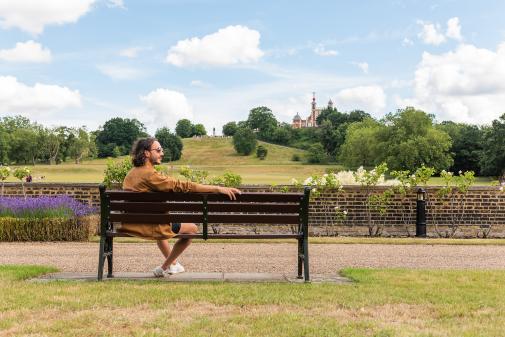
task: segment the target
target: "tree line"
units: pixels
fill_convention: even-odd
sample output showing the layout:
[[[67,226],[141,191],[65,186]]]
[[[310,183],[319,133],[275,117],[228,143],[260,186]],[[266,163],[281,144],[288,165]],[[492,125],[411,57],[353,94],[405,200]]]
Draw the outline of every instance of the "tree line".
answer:
[[[34,122],[23,116],[10,116],[0,118],[0,165],[19,164],[58,164],[70,160],[78,164],[84,159],[116,157],[128,154],[134,141],[139,138],[149,136],[144,125],[136,119],[118,118],[113,118],[107,121],[97,130],[89,132],[85,126],[76,128],[63,126],[48,128]],[[183,145],[180,137],[173,133],[165,126],[156,131],[155,136],[165,150],[164,161],[170,161],[177,160],[181,157]]]
[[[370,114],[360,110],[342,112],[334,108],[323,109],[317,119],[318,128],[294,128],[289,124],[279,122],[268,107],[260,106],[250,110],[247,120],[227,122],[222,129],[223,136],[232,136],[235,149],[239,154],[248,155],[257,150],[258,157],[263,158],[267,155],[263,148],[257,149],[257,140],[307,150],[306,162],[311,163],[337,163],[353,170],[360,166],[373,167],[384,162],[393,170],[412,170],[423,165],[440,170],[461,171],[474,171],[477,175],[503,176],[505,172],[505,114],[488,125],[481,126],[447,121],[436,123],[434,115],[411,107],[400,109],[379,119],[372,118]],[[43,163],[56,164],[69,160],[79,163],[82,159],[116,157],[128,154],[132,144],[137,138],[149,136],[145,127],[138,119],[112,118],[97,130],[89,131],[84,127],[74,128],[62,126],[49,128],[33,122],[22,116],[0,117],[0,164],[30,164]],[[193,124],[189,119],[181,119],[177,123],[173,133],[166,127],[159,128],[154,134],[165,150],[164,162],[178,160],[181,156],[183,145],[181,139],[196,136],[205,136],[207,132],[202,124]],[[298,161],[302,158],[291,158]]]
[[[479,175],[504,177],[505,171],[505,113],[490,124],[481,126],[447,121],[437,123],[434,116],[411,106],[386,115],[381,119],[376,119],[366,112],[358,110],[343,113],[335,108],[325,108],[317,118],[318,128],[294,128],[286,123],[280,123],[269,108],[264,106],[251,109],[246,121],[232,121],[225,124],[222,131],[225,136],[234,136],[234,142],[237,152],[246,155],[254,150],[256,139],[272,143],[304,149],[308,151],[306,160],[310,163],[337,163],[353,170],[361,166],[373,167],[385,162],[391,170],[413,170],[423,165],[434,168],[438,171],[449,170],[453,172],[472,171]]]

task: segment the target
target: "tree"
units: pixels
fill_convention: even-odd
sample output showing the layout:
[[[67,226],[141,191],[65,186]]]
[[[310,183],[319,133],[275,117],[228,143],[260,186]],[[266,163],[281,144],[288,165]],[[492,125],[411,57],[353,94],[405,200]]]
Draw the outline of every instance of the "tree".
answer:
[[[256,137],[253,131],[249,128],[239,128],[233,137],[233,144],[235,149],[237,153],[243,155],[247,155],[251,154],[256,147],[257,142]]]
[[[207,135],[207,132],[203,124],[196,124],[192,126],[192,132],[191,136],[203,136]]]
[[[48,156],[50,165],[52,165],[56,164],[56,159],[59,153],[61,144],[62,144],[61,138],[59,136],[55,131],[48,128],[46,132],[47,136],[45,140],[45,148],[47,152],[46,152]]]
[[[384,120],[386,126],[378,136],[378,141],[380,145],[378,162],[387,162],[388,167],[392,170],[408,170],[413,171],[424,164],[425,166],[432,167],[439,171],[447,169],[454,163],[450,153],[451,143],[451,139],[447,133],[434,127],[433,122],[434,116],[427,114],[423,111],[409,107],[405,109],[401,110],[394,114],[388,114]]]
[[[479,175],[481,169],[480,164],[483,148],[483,139],[484,133],[483,129],[475,125],[471,125],[462,123],[455,123],[451,121],[445,121],[438,125],[437,128],[446,132],[450,137],[452,141],[452,145],[450,151],[454,161],[454,164],[448,169],[452,172],[467,171],[472,171]]]
[[[9,147],[8,134],[5,130],[3,126],[0,123],[0,166],[2,165],[6,165],[9,161]]]
[[[262,106],[251,109],[247,121],[247,126],[253,130],[258,130],[258,138],[264,140],[271,140],[274,132],[278,125],[278,122],[270,109]]]
[[[260,160],[264,160],[266,157],[268,152],[267,148],[262,145],[259,145],[256,150],[256,155]]]
[[[350,124],[347,130],[344,144],[340,147],[339,161],[344,165],[352,169],[355,169],[361,166],[367,167],[371,167],[378,163],[378,154],[379,150],[378,135],[381,130],[384,126],[370,117],[362,121]]]
[[[352,123],[361,121],[367,118],[371,118],[371,116],[363,111],[359,110],[354,110],[349,113],[344,113],[340,112],[334,108],[327,108],[322,110],[321,114],[318,116],[317,121],[320,126],[320,141],[326,151],[331,157],[335,157],[339,152],[340,148],[344,142],[348,126]]]
[[[31,123],[28,118],[20,116],[15,116],[11,117],[5,117],[1,120],[0,131],[0,142],[5,142],[6,146],[2,146],[0,151],[1,159],[11,162],[22,163],[26,164],[30,163],[34,164],[39,159],[44,148],[43,144],[40,144],[40,140],[43,129],[41,126],[35,123]]]
[[[497,119],[493,121],[490,127],[486,128],[485,127],[483,145],[484,150],[483,150],[481,162],[482,174],[500,177],[500,181],[504,181],[505,175],[505,113]]]
[[[163,162],[175,161],[180,159],[182,154],[183,144],[181,138],[174,134],[170,132],[168,128],[164,127],[157,130],[155,134],[156,140],[157,138],[164,150],[164,155]]]
[[[76,164],[80,164],[80,161],[85,157],[89,156],[90,152],[90,144],[91,144],[89,135],[84,127],[76,129],[72,129],[72,133],[69,137],[69,142],[68,153],[70,157],[74,160]]]
[[[45,144],[40,142],[43,136],[44,130],[41,128],[37,128],[31,127],[15,129],[10,135],[9,143],[9,159],[19,164],[21,163],[26,164],[30,163],[34,165],[38,158],[41,157],[46,148]]]
[[[321,131],[321,143],[325,149],[326,153],[333,157],[336,155],[341,146],[344,142],[345,138],[345,133],[347,129],[347,123],[342,124],[335,128],[331,121],[324,119],[320,127]]]
[[[222,132],[224,136],[233,136],[237,130],[238,126],[237,126],[236,122],[227,122],[223,127]]]
[[[145,127],[141,122],[136,119],[124,119],[119,117],[108,120],[98,132],[96,140],[98,152],[98,157],[104,157],[113,156],[114,148],[118,147],[121,155],[125,155],[129,153],[132,145],[136,139],[147,136]]]
[[[307,161],[312,164],[321,163],[326,163],[328,158],[327,157],[326,153],[323,147],[320,143],[316,143],[316,144],[311,145],[308,151],[307,157]]]
[[[193,130],[193,126],[190,120],[186,119],[182,119],[177,122],[175,130],[177,136],[181,137],[182,138],[188,138],[192,136]]]
[[[274,130],[271,140],[272,141],[277,144],[284,145],[289,145],[291,141],[292,137],[292,128],[289,124],[283,123],[282,125]]]

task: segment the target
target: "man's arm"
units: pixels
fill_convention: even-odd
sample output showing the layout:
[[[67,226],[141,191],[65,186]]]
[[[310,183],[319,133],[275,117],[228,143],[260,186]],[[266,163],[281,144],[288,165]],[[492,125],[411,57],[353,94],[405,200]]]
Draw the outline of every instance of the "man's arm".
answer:
[[[239,194],[241,193],[239,189],[219,186],[199,184],[188,181],[184,181],[168,177],[163,176],[157,172],[153,172],[153,173],[149,178],[149,184],[152,189],[156,191],[169,191],[191,193],[191,192],[210,193],[218,193],[227,195],[231,200],[236,200],[235,194]]]

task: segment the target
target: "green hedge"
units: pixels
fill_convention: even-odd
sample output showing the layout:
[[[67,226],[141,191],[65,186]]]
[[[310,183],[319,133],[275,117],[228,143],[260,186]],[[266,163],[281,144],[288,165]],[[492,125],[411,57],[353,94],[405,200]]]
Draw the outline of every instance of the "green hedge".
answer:
[[[89,236],[94,234],[96,230],[96,217],[89,216],[77,218],[24,218],[0,217],[0,241],[83,241],[88,240]]]

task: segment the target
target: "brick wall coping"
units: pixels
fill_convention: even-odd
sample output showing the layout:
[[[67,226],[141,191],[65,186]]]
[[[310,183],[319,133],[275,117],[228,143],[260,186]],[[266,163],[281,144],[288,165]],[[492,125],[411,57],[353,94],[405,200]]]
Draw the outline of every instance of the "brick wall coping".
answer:
[[[25,187],[31,187],[29,186],[38,187],[88,187],[86,188],[94,187],[98,188],[101,183],[69,183],[47,182],[31,182],[29,183],[25,183]],[[469,190],[484,191],[498,191],[499,186],[478,185],[474,185],[469,188]],[[271,185],[252,184],[250,185],[241,185],[240,188],[255,189],[260,189],[271,188]],[[342,187],[346,190],[362,190],[363,188],[359,185],[345,185]],[[430,185],[426,187],[420,186],[415,188],[421,187],[430,190],[437,190],[442,188],[444,186],[438,185]],[[5,187],[12,187],[21,186],[21,182],[4,182]],[[375,190],[386,190],[392,186],[379,185],[372,188]],[[277,185],[273,188],[286,187],[296,188],[294,185]]]

